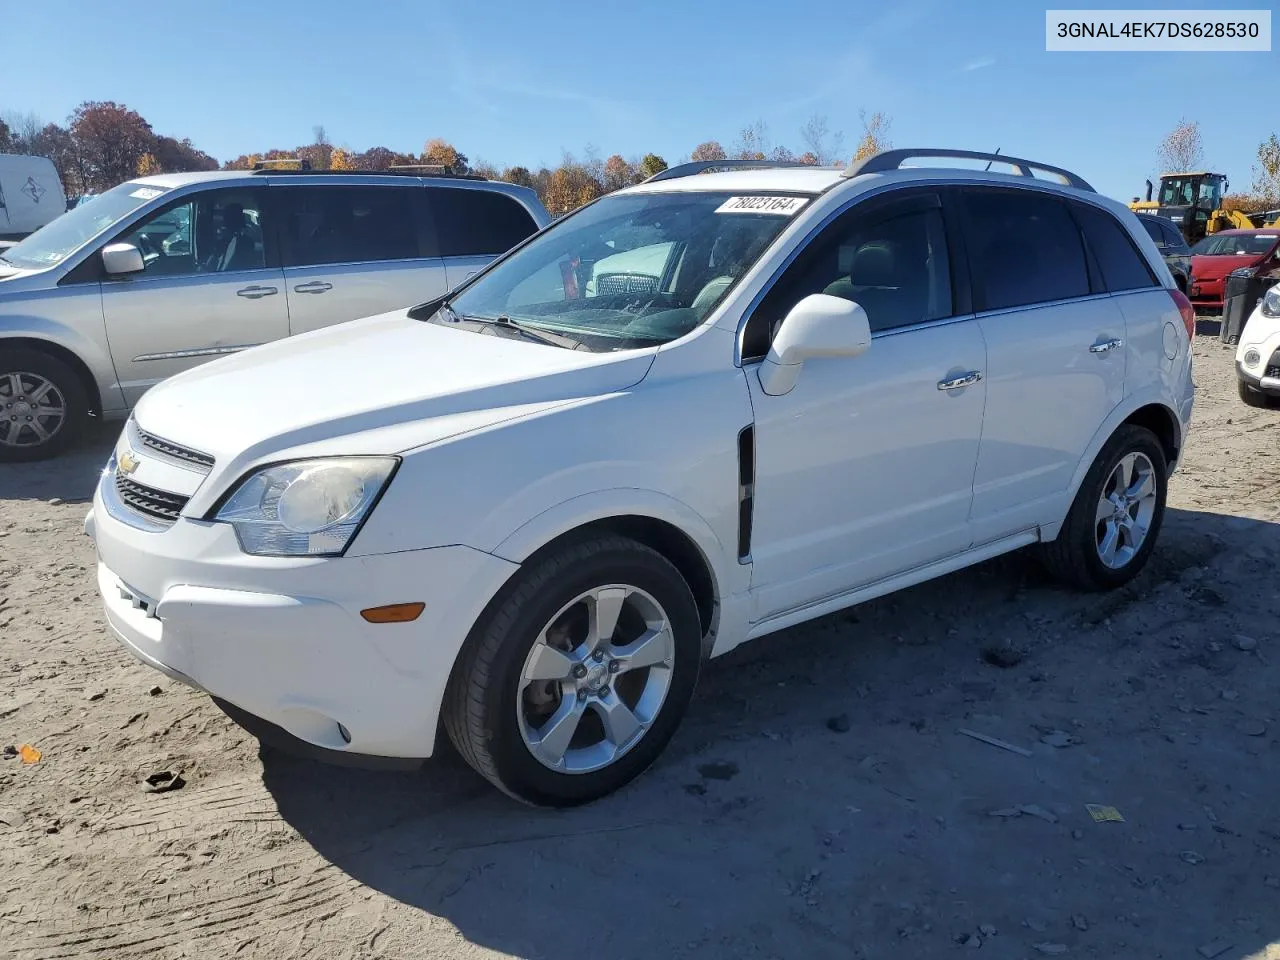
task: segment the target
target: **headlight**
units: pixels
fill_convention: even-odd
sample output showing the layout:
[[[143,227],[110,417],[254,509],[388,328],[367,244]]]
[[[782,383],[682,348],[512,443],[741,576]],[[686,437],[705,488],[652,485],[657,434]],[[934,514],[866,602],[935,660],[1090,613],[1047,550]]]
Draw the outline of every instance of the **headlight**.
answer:
[[[1274,318],[1280,316],[1280,285],[1274,285],[1268,290],[1263,298],[1261,312],[1266,316]]]
[[[392,457],[352,457],[304,460],[267,467],[245,478],[214,516],[215,520],[232,524],[242,549],[248,554],[283,556],[336,556],[344,551],[400,462]]]

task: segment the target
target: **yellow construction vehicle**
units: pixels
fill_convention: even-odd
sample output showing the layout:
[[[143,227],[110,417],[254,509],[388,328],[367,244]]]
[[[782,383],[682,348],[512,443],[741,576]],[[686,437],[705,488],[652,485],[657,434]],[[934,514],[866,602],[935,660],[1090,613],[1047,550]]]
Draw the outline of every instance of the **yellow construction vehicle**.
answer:
[[[1170,220],[1177,226],[1189,244],[1194,244],[1208,234],[1236,228],[1248,229],[1280,224],[1280,210],[1250,213],[1222,208],[1222,198],[1229,188],[1229,182],[1225,174],[1200,171],[1161,175],[1158,197],[1152,199],[1153,183],[1148,179],[1145,199],[1133,198],[1128,207],[1139,212],[1152,213]]]

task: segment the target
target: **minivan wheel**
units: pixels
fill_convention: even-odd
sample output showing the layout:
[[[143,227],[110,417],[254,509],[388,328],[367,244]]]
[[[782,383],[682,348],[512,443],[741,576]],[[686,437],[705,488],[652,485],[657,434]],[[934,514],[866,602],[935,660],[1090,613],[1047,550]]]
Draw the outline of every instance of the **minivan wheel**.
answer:
[[[60,454],[76,440],[88,418],[88,402],[84,388],[76,373],[55,357],[37,350],[19,348],[10,350],[0,349],[0,462],[19,462],[39,460]]]
[[[1164,517],[1168,480],[1168,465],[1162,446],[1151,430],[1128,423],[1117,430],[1104,446],[1085,477],[1057,539],[1041,546],[1041,557],[1051,574],[1062,580],[1088,590],[1111,590],[1132,580],[1144,567],[1157,539]]]
[[[534,805],[571,806],[595,800],[630,782],[653,762],[672,736],[690,701],[701,663],[701,625],[691,589],[673,565],[657,552],[628,538],[606,535],[569,544],[535,560],[520,571],[466,641],[446,693],[442,719],[452,742],[474,769],[512,797]]]

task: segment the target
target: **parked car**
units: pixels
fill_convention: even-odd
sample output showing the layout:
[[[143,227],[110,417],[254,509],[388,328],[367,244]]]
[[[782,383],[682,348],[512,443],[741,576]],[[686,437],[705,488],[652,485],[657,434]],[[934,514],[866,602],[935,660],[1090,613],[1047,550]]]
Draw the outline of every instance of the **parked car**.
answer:
[[[1179,290],[1186,294],[1189,288],[1192,262],[1191,252],[1176,224],[1167,218],[1151,214],[1137,214],[1138,219],[1154,242],[1170,271]]]
[[[1280,285],[1272,285],[1248,320],[1241,335],[1236,354],[1237,377],[1240,399],[1248,405],[1255,407],[1280,407]]]
[[[511,796],[536,804],[580,804],[620,787],[654,762],[689,704],[702,661],[751,639],[1023,547],[1037,546],[1051,571],[1084,589],[1109,590],[1132,580],[1153,551],[1192,410],[1192,308],[1134,214],[1064,170],[998,155],[1026,176],[945,167],[948,158],[993,160],[987,153],[895,150],[879,154],[844,171],[704,161],[674,168],[563,217],[444,298],[230,356],[168,380],[142,398],[101,478],[85,528],[97,543],[98,580],[110,629],[142,662],[209,692],[247,725],[334,754],[417,764],[434,753],[441,726],[471,766]],[[942,169],[901,167],[923,154]]]
[[[1280,229],[1233,229],[1207,236],[1192,247],[1192,276],[1189,294],[1195,309],[1218,314],[1222,310],[1225,282],[1228,275],[1238,268],[1272,268],[1280,264]]]
[[[53,456],[71,444],[89,415],[124,418],[146,390],[165,378],[216,356],[441,295],[550,220],[535,194],[527,188],[475,178],[261,170],[153,176],[125,183],[70,211],[0,256],[0,462]]]
[[[52,161],[48,157],[0,153],[0,253],[17,241],[23,239],[67,211],[67,203],[60,178]]]

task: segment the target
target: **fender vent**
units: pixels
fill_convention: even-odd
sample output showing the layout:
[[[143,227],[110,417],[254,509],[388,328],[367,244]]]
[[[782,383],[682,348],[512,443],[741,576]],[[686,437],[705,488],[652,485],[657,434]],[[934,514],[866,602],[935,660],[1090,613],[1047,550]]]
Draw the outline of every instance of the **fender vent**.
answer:
[[[750,555],[753,512],[755,468],[754,445],[754,426],[749,426],[740,431],[738,438],[738,503],[739,511],[738,534],[738,560],[747,561]]]

